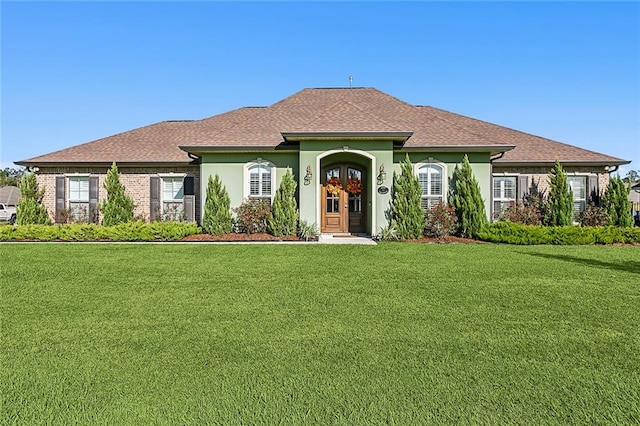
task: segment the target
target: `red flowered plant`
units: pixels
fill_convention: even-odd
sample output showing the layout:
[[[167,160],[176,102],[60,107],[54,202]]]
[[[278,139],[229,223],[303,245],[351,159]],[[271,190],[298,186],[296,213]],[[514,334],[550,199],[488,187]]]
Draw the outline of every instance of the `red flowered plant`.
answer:
[[[337,177],[332,177],[332,178],[328,180],[327,184],[326,189],[328,193],[334,195],[338,195],[342,190],[342,184],[339,178]]]
[[[347,187],[347,191],[352,194],[356,194],[361,193],[364,189],[363,183],[360,179],[353,177],[348,179]]]

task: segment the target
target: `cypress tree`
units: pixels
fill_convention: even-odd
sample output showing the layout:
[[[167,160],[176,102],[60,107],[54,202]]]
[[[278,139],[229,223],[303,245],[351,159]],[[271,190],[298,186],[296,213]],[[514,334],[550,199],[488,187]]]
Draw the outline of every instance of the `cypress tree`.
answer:
[[[422,237],[425,222],[424,215],[421,205],[421,188],[418,177],[414,175],[412,163],[407,153],[405,160],[401,163],[401,171],[400,175],[394,174],[394,189],[392,205],[392,227],[397,231],[398,235],[401,239],[416,239]]]
[[[288,169],[283,178],[281,183],[275,194],[272,210],[272,216],[268,219],[269,228],[274,236],[295,236],[297,232],[297,225],[299,213],[297,207],[297,203],[295,197],[295,192],[297,184],[290,170]]]
[[[216,174],[214,179],[209,175],[207,184],[206,197],[202,222],[202,227],[205,232],[212,235],[223,235],[231,232],[232,224],[232,216],[230,208],[230,199],[226,189],[220,180],[218,175]]]
[[[17,206],[16,213],[16,225],[22,225],[39,224],[48,225],[52,223],[46,208],[42,205],[42,201],[45,192],[45,188],[39,189],[35,174],[31,173],[27,173],[21,178],[20,183],[21,198]]]
[[[548,199],[548,217],[547,224],[550,226],[562,226],[571,225],[573,221],[573,194],[567,182],[567,176],[557,158],[554,165],[550,172],[548,178],[550,189]]]
[[[628,198],[628,189],[622,180],[618,177],[611,177],[603,198],[603,205],[606,212],[608,213],[610,221],[610,225],[621,227],[633,227],[633,218],[631,214],[632,203]]]
[[[487,222],[484,201],[482,198],[480,188],[471,168],[467,155],[465,155],[461,166],[456,165],[452,178],[451,189],[450,204],[454,207],[458,221],[458,234],[463,237],[473,237],[486,226]]]
[[[124,185],[120,181],[120,175],[116,164],[114,161],[111,167],[108,171],[103,186],[107,193],[106,198],[100,206],[100,210],[103,215],[102,225],[106,226],[110,226],[122,223],[132,222],[134,217],[134,204],[132,198],[126,194]]]

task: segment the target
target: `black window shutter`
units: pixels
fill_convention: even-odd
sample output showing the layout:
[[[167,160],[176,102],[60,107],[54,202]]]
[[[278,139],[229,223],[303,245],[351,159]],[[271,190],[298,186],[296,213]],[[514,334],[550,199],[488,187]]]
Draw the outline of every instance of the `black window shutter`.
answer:
[[[186,221],[191,222],[195,222],[195,196],[194,177],[190,176],[186,176],[184,179],[184,193],[183,206],[186,217]]]
[[[588,191],[589,189],[588,197],[588,201],[595,204],[595,205],[599,205],[600,201],[598,183],[598,175],[588,175]]]
[[[90,176],[89,181],[89,221],[92,223],[98,223],[98,217],[99,181],[98,176]]]
[[[186,176],[184,179],[184,194],[185,196],[190,195],[195,195],[194,178],[193,176]]]
[[[62,223],[63,221],[62,216],[66,206],[66,190],[65,186],[66,182],[66,178],[63,176],[57,176],[55,182],[56,182],[55,197],[56,200],[55,205],[55,217],[56,223]]]
[[[150,178],[150,221],[158,220],[160,216],[160,178],[156,176]]]
[[[518,199],[517,200],[518,203],[522,203],[526,194],[528,194],[529,190],[528,185],[528,175],[519,175],[518,177],[517,188]]]

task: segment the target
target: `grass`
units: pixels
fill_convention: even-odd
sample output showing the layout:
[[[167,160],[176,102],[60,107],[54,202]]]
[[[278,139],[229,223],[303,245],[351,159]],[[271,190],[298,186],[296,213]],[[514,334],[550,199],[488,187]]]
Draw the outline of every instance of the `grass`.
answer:
[[[640,251],[639,247],[456,245],[386,243],[376,246],[266,245],[186,245],[0,244],[2,358],[1,375],[3,423],[10,424],[420,424],[439,423],[520,424],[640,424]]]

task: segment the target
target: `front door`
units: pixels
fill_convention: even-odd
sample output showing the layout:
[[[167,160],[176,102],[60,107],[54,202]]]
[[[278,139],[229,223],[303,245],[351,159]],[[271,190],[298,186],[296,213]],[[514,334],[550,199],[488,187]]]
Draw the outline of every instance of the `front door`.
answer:
[[[323,169],[321,188],[322,210],[321,231],[331,233],[362,233],[366,231],[365,208],[365,198],[366,194],[365,187],[366,182],[365,169],[361,166],[349,164],[330,165]]]

